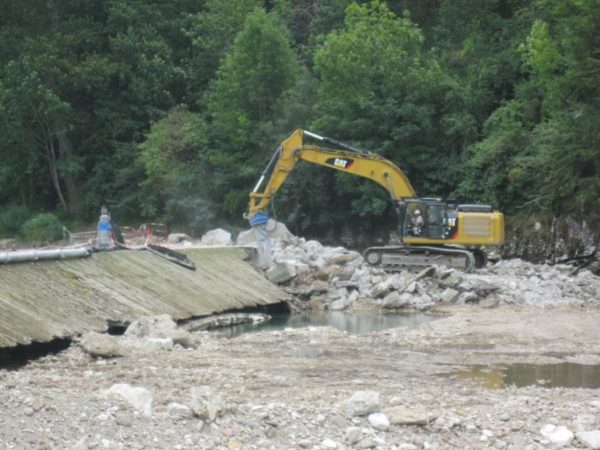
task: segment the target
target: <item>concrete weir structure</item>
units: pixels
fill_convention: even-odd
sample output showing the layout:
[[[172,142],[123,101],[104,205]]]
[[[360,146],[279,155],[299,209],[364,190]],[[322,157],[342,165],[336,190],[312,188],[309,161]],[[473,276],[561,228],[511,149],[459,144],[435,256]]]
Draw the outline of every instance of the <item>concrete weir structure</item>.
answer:
[[[238,309],[268,305],[287,300],[288,295],[268,281],[246,261],[245,249],[233,247],[209,247],[182,250],[196,265],[197,269],[192,271],[149,252],[132,250],[95,253],[89,258],[0,265],[0,348],[75,336],[88,331],[106,331],[111,324],[125,324],[144,316],[166,313],[179,320]]]

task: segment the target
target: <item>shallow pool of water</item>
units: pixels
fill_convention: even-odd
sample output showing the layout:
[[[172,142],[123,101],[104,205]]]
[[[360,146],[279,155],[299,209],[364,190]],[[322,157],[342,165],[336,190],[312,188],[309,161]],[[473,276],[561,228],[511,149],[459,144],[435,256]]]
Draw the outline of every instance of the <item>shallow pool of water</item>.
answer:
[[[401,327],[414,327],[437,318],[434,316],[423,314],[352,314],[336,311],[312,311],[301,313],[272,315],[272,320],[255,325],[249,324],[238,325],[219,330],[214,332],[228,336],[235,336],[245,332],[281,330],[288,328],[299,328],[313,326],[330,326],[352,334],[359,334]]]
[[[559,387],[600,389],[600,365],[586,365],[565,362],[556,364],[537,364],[519,363],[497,366],[473,365],[452,374],[454,378],[477,380],[486,387],[493,389],[500,389],[513,385],[518,387],[534,385],[546,387]]]

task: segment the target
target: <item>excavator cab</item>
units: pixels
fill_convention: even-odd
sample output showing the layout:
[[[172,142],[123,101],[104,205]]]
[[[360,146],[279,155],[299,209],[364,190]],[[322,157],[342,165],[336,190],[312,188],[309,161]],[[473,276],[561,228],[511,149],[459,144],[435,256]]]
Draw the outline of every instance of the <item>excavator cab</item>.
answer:
[[[406,199],[400,207],[406,210],[400,217],[404,216],[404,220],[400,220],[400,234],[404,237],[411,237],[431,239],[448,239],[451,230],[447,205],[439,199],[424,198]]]

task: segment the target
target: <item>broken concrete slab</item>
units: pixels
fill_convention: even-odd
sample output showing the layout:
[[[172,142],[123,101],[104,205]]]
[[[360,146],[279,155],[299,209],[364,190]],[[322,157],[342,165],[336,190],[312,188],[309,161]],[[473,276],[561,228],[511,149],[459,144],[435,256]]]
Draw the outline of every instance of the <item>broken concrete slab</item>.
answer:
[[[176,321],[196,316],[206,316],[224,311],[277,303],[289,299],[289,295],[267,280],[245,261],[247,254],[243,249],[231,247],[209,247],[200,249],[184,249],[184,253],[196,263],[197,271],[191,271],[148,252],[130,251],[119,251],[96,253],[85,259],[28,263],[0,266],[0,316],[4,318],[0,323],[0,348],[35,342],[47,342],[57,338],[66,338],[90,331],[105,332],[111,324],[128,324],[144,316],[168,314]]]

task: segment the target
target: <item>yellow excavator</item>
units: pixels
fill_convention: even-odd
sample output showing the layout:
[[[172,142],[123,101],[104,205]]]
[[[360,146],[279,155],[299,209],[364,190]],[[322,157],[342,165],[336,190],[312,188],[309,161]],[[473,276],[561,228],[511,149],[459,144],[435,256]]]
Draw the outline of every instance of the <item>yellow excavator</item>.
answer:
[[[434,264],[444,265],[468,271],[486,265],[487,257],[481,247],[501,244],[504,239],[504,220],[502,212],[494,211],[490,205],[443,202],[440,198],[419,198],[404,172],[392,162],[377,154],[298,128],[279,145],[250,195],[249,208],[245,215],[253,224],[253,218],[264,217],[271,200],[281,187],[299,160],[370,179],[386,189],[395,205],[399,215],[398,232],[401,244],[367,248],[363,255],[368,263],[392,270],[405,266],[424,266]],[[337,147],[329,148],[306,144],[306,138]],[[269,174],[269,180],[262,190],[262,185]]]

